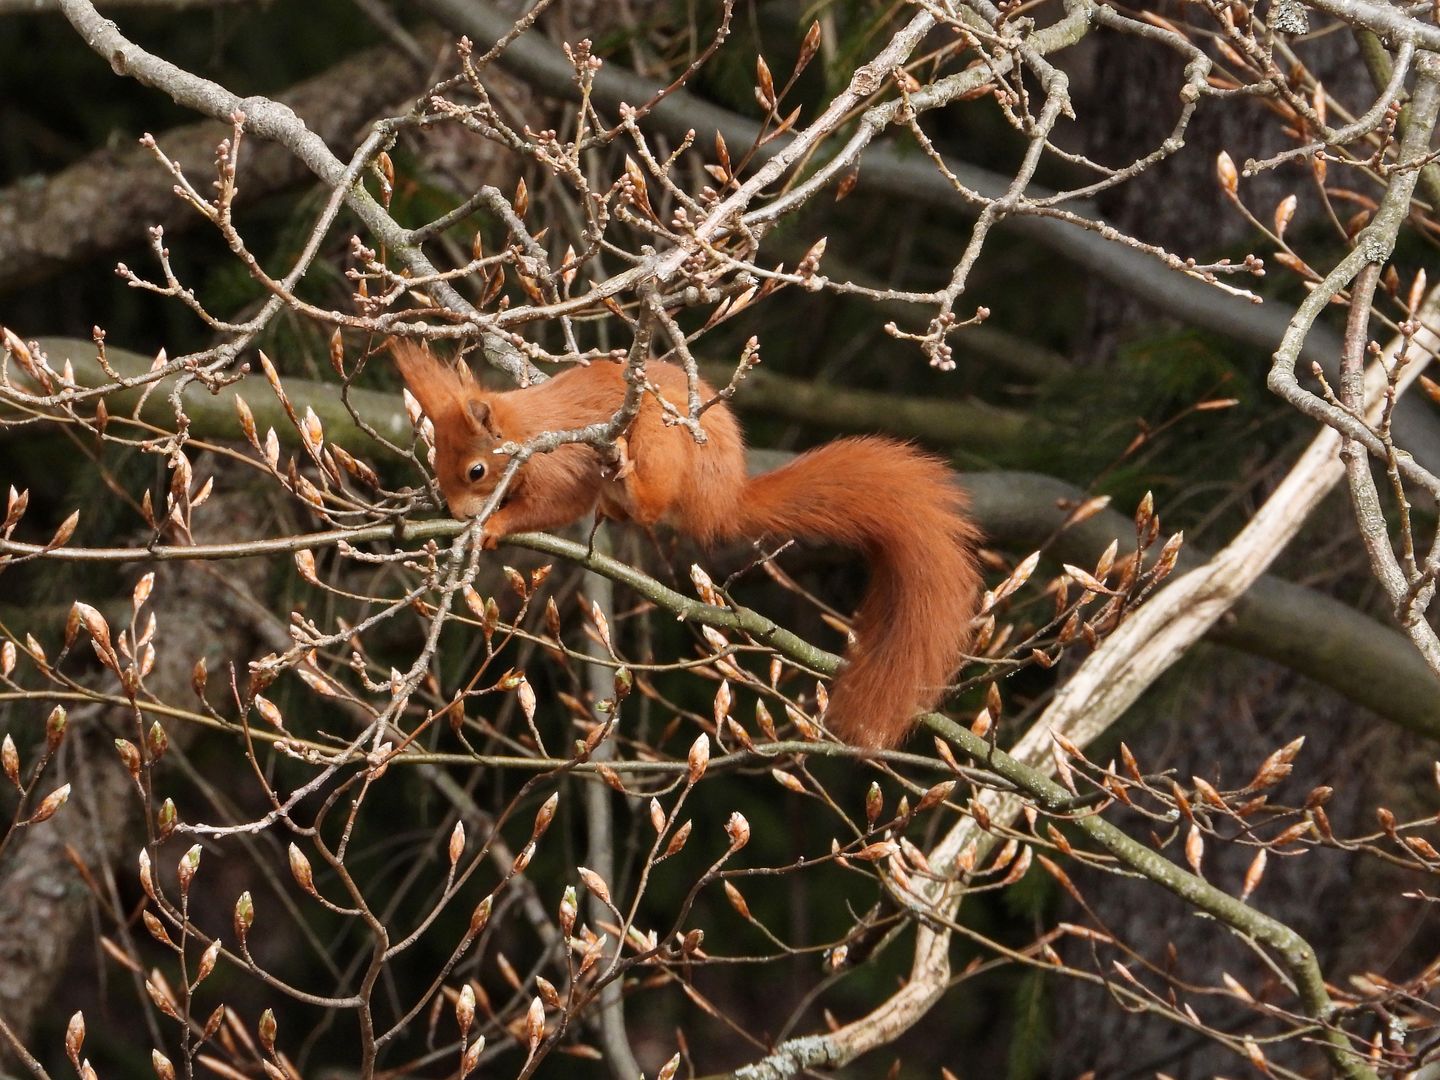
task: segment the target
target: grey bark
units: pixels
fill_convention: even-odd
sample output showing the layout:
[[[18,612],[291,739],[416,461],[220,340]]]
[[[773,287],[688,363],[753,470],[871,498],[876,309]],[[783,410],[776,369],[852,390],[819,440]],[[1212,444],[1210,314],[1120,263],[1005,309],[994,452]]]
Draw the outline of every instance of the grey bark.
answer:
[[[0,291],[46,279],[71,265],[144,242],[148,226],[161,225],[170,233],[208,224],[173,193],[174,182],[149,151],[134,142],[143,132],[135,131],[123,149],[99,149],[75,164],[38,182],[29,179],[0,190]],[[394,47],[368,49],[277,97],[297,112],[320,137],[348,158],[360,128],[374,116],[422,90],[423,74]],[[242,206],[289,187],[312,174],[288,148],[256,138],[246,143],[240,159],[237,201]],[[199,192],[208,191],[218,142],[231,136],[230,125],[208,120],[157,134],[157,142],[168,157],[178,161]],[[424,40],[437,48],[442,36],[430,33]]]

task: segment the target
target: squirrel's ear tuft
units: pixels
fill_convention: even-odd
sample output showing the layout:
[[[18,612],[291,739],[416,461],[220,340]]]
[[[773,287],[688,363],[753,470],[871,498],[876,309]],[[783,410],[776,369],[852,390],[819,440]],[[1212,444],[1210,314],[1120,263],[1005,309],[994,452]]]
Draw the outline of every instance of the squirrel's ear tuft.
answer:
[[[467,417],[473,429],[478,433],[483,430],[493,438],[498,440],[502,437],[489,403],[480,398],[472,396],[466,400],[466,411]]]
[[[434,356],[426,343],[392,338],[387,345],[408,388],[426,414],[434,420],[452,404],[473,381],[467,370],[464,377],[451,366]]]

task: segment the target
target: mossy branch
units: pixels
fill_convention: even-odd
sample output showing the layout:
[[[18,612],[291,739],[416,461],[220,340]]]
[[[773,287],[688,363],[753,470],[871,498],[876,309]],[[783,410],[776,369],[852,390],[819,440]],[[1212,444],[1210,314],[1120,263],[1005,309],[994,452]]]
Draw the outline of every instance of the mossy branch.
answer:
[[[1229,617],[1211,629],[1208,639],[1279,663],[1337,691],[1388,720],[1430,738],[1440,739],[1440,702],[1430,670],[1403,635],[1331,597],[1272,575],[1264,575],[1238,600]],[[1060,562],[1091,565],[1112,540],[1134,532],[1129,517],[1109,509],[1066,528],[1068,510],[1086,497],[1078,488],[1053,478],[1025,472],[966,473],[961,481],[972,500],[972,512],[991,541],[1019,551],[1043,547]],[[48,558],[96,562],[260,557],[292,554],[299,549],[399,538],[406,542],[452,538],[461,526],[444,520],[412,523],[399,533],[385,525],[354,531],[338,530],[209,547],[81,548],[54,550]],[[194,383],[183,398],[195,437],[221,439],[241,438],[231,394],[244,396],[260,427],[273,426],[283,442],[299,440],[268,384],[256,379],[242,381],[216,396]],[[324,425],[327,439],[383,453],[354,423],[333,383],[286,379],[287,392],[298,408],[313,407]],[[396,394],[352,388],[350,398],[364,421],[403,444],[410,429]],[[92,344],[72,339],[43,339],[53,367],[70,358],[81,384],[102,382]],[[109,361],[124,376],[148,371],[150,359],[111,347]],[[151,393],[141,418],[162,427],[173,422],[165,393]],[[567,558],[584,548],[545,548],[566,542],[547,537],[516,537],[514,542]],[[788,455],[752,449],[751,468],[764,470],[782,464]],[[634,587],[654,579],[612,561],[616,578]],[[110,396],[111,416],[118,416],[138,398],[138,389]],[[1178,572],[1203,564],[1209,555],[1191,546],[1182,551]],[[8,549],[16,554],[33,550],[13,543]]]

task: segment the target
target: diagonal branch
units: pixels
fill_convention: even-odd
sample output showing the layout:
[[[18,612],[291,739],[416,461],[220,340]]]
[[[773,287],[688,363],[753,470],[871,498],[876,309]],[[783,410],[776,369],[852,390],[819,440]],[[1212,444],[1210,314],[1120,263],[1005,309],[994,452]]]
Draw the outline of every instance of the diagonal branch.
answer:
[[[434,279],[439,273],[419,246],[410,241],[407,233],[368,192],[360,179],[350,179],[355,170],[335,156],[323,140],[287,105],[262,96],[242,97],[153,54],[126,38],[111,20],[105,19],[89,0],[58,0],[63,13],[91,49],[108,61],[115,72],[166,93],[179,104],[216,119],[229,119],[238,113],[244,114],[246,130],[287,147],[320,179],[334,188],[344,187],[345,202],[382,244],[403,261],[416,275]],[[434,280],[431,288],[438,300],[471,322],[484,341],[487,357],[516,379],[539,378],[513,344],[490,328],[489,320],[445,280]],[[385,148],[392,136],[392,126],[381,122],[359,152],[362,165]]]

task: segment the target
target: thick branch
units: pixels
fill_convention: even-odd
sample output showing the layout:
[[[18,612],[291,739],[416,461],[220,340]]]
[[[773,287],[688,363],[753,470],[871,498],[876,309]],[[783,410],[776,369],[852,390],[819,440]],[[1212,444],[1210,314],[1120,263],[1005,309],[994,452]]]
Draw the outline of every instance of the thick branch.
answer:
[[[246,116],[246,130],[287,148],[331,188],[343,188],[346,203],[376,238],[418,275],[432,278],[439,273],[422,250],[368,192],[358,177],[352,180],[350,167],[332,153],[326,144],[289,106],[261,96],[242,98],[216,83],[193,74],[149,52],[124,37],[113,22],[102,17],[89,0],[58,0],[63,13],[93,51],[107,59],[115,71],[166,93],[179,104],[214,118],[228,120],[238,112]],[[489,329],[487,319],[445,280],[433,280],[429,290],[448,308],[471,320],[484,341],[487,358],[518,380],[544,377],[532,371],[522,354],[507,339]],[[382,127],[358,151],[362,158],[380,151],[389,140]]]
[[[153,152],[133,144],[120,150],[102,149],[37,184],[28,181],[0,190],[0,291],[41,280],[73,264],[130,245],[143,243],[147,226],[160,225],[169,233],[203,224],[203,219],[174,194],[174,179],[157,166]],[[279,100],[312,125],[317,137],[330,144],[346,145],[370,118],[420,90],[414,64],[391,47],[368,49],[280,95]],[[239,162],[237,203],[250,203],[296,183],[309,174],[293,153],[276,143],[251,142]],[[232,135],[232,124],[208,121],[171,129],[156,136],[160,148],[197,182],[214,172],[215,146]],[[438,34],[427,39],[438,46]]]
[[[267,381],[253,377],[235,383],[215,395],[198,382],[189,382],[180,400],[198,438],[242,441],[243,433],[235,407],[236,397],[246,401],[261,432],[273,427],[284,445],[299,446],[299,436]],[[328,441],[343,443],[348,449],[385,454],[384,447],[370,439],[355,423],[340,396],[336,383],[287,378],[284,384],[302,413],[306,407],[313,409],[323,425]],[[358,415],[377,432],[395,442],[407,443],[412,429],[398,394],[354,388],[347,394]],[[144,396],[139,419],[166,430],[172,430],[176,419],[170,398],[173,382],[165,380],[163,386],[144,393],[148,386],[139,386],[106,394],[106,405],[111,417],[129,416]],[[44,338],[37,341],[58,371],[68,359],[81,386],[105,386],[111,381],[98,365],[94,344],[76,338]],[[107,360],[115,371],[127,378],[141,377],[151,368],[151,359],[125,349],[107,347]],[[18,434],[29,431],[24,427],[0,430]]]
[[[258,0],[98,0],[97,6],[103,10],[135,9],[177,12],[188,10],[238,6],[242,4],[255,4]],[[61,9],[59,0],[0,0],[0,15],[59,13]]]
[[[1382,441],[1366,423],[1301,386],[1295,369],[1314,333],[1317,319],[1330,302],[1370,263],[1382,264],[1390,258],[1399,229],[1408,216],[1421,162],[1427,157],[1440,106],[1440,55],[1422,51],[1417,60],[1417,79],[1411,106],[1410,122],[1400,144],[1398,167],[1391,171],[1388,185],[1371,222],[1357,235],[1353,249],[1313,288],[1292,317],[1276,351],[1267,380],[1269,388],[1301,412],[1357,442],[1383,461],[1387,454]],[[1433,495],[1440,495],[1440,478],[1407,454],[1396,466],[1407,480],[1419,484]]]
[[[1257,306],[1168,268],[1150,256],[1115,243],[1100,232],[1081,229],[1051,218],[1023,215],[1007,218],[1003,226],[1053,251],[1152,305],[1159,313],[1271,352],[1281,339],[1293,313],[1277,300]],[[860,176],[863,188],[897,196],[965,216],[974,216],[978,209],[958,199],[952,186],[923,156],[875,145],[866,151]],[[677,89],[651,113],[651,122],[676,138],[693,128],[704,140],[718,130],[731,146],[750,146],[759,132],[758,123]],[[553,96],[574,99],[573,69],[558,48],[533,33],[512,42],[497,62]],[[418,0],[420,6],[453,31],[466,33],[482,48],[504,36],[513,20],[487,3],[469,0]],[[1440,428],[1432,411],[1418,402],[1402,402],[1394,418],[1398,437],[1418,459],[1440,466]],[[649,100],[661,87],[611,62],[597,74],[591,100],[606,108]],[[998,198],[1004,193],[1009,178],[948,158],[944,162],[961,183],[985,197]],[[1316,325],[1301,345],[1300,357],[1334,370],[1340,338],[1326,327]],[[1093,205],[1078,202],[1067,205],[1076,214],[1099,220]],[[762,159],[787,143],[781,137],[758,149]],[[1040,201],[1052,193],[1032,185],[1030,196]]]
[[[1407,640],[1397,632],[1319,592],[1269,575],[1261,577],[1235,604],[1230,618],[1209,629],[1210,640],[1274,661],[1332,689],[1383,718],[1431,739],[1440,739],[1440,697],[1433,693],[1431,672]],[[398,532],[390,526],[321,532],[219,545],[142,548],[60,548],[43,556],[56,561],[132,563],[222,560],[290,556],[303,549],[315,550],[346,542],[357,544],[397,539],[408,544],[452,538],[462,527],[454,521],[435,520],[410,524]],[[1033,474],[997,472],[968,475],[964,484],[973,496],[976,518],[992,539],[1019,545],[1043,542],[1064,516],[1051,499],[1075,497],[1080,493],[1062,482]],[[686,599],[657,586],[652,579],[619,563],[586,559],[584,546],[536,533],[507,538],[507,542],[572,560],[614,578],[680,615],[724,628],[736,628],[734,620],[712,621],[712,613]],[[1114,514],[1101,516],[1072,535],[1062,533],[1050,550],[1063,561],[1093,562],[1112,538],[1130,532],[1129,520]],[[0,541],[0,552],[27,555],[40,551],[37,546]],[[1200,558],[1192,553],[1181,564]]]
[[[977,401],[942,400],[850,389],[842,385],[821,384],[759,369],[748,373],[733,403],[742,409],[824,427],[829,430],[863,432],[883,431],[935,444],[990,455],[1018,444],[1023,439],[1034,439],[1043,425],[1037,420],[1011,410]],[[719,365],[702,365],[705,374],[721,385],[730,378],[734,369]]]
[[[1369,30],[1390,42],[1410,42],[1433,51],[1440,51],[1440,28],[1411,17],[1389,4],[1373,3],[1368,0],[1307,0],[1308,4],[1352,25]]]
[[[1231,617],[1211,628],[1208,637],[1216,642],[1272,660],[1336,690],[1350,700],[1409,730],[1440,740],[1440,696],[1433,694],[1430,670],[1404,636],[1331,597],[1269,574],[1260,576],[1235,603]],[[1028,472],[966,473],[961,482],[971,497],[974,514],[991,541],[1024,551],[1042,546],[1059,561],[1091,566],[1111,540],[1134,533],[1129,517],[1108,510],[1061,531],[1069,509],[1086,498],[1079,489],[1056,479]],[[58,550],[50,558],[107,561],[261,557],[332,545],[345,538],[357,543],[395,536],[392,529],[381,526],[355,532],[338,531],[225,545],[219,548],[97,549]],[[298,437],[267,385],[246,379],[218,398],[193,385],[184,398],[196,438],[240,438],[230,392],[246,397],[260,429],[273,426],[282,440],[297,446]],[[334,384],[287,378],[287,392],[299,410],[312,406],[324,425],[326,438],[359,453],[368,444],[338,401]],[[396,395],[352,389],[351,397],[367,423],[401,443],[409,427]],[[102,381],[91,344],[70,339],[42,340],[54,367],[70,359],[82,384]],[[405,542],[453,536],[461,527],[453,521],[412,522],[403,535]],[[145,357],[111,348],[110,361],[123,375],[149,367]],[[143,416],[162,424],[174,422],[164,393],[156,392]],[[752,449],[751,469],[772,469],[788,460],[788,454]],[[1180,554],[1180,572],[1200,566],[1209,556],[1189,546]],[[110,399],[112,417],[121,415],[117,396]]]
[[[927,727],[960,748],[969,757],[1013,785],[1040,808],[1066,816],[1072,825],[1129,869],[1269,950],[1294,983],[1304,1013],[1320,1023],[1337,1074],[1357,1080],[1375,1080],[1375,1075],[1341,1032],[1330,1026],[1335,1012],[1313,947],[1295,930],[1205,881],[1129,835],[1098,813],[1072,814],[1073,795],[1043,772],[993,746],[988,740],[936,713],[926,717]],[[947,935],[921,923],[918,930],[917,961],[905,986],[874,1014],[827,1034],[788,1040],[762,1061],[734,1071],[735,1080],[782,1080],[805,1068],[835,1068],[848,1063],[866,1051],[889,1042],[931,1008],[948,986]],[[942,918],[951,918],[962,893],[957,881],[942,878],[921,884],[917,902],[929,902]],[[976,834],[973,819],[964,819],[928,858],[938,874],[954,874],[952,836]]]

